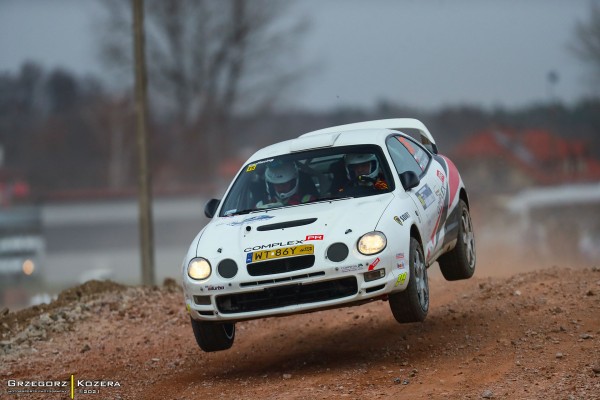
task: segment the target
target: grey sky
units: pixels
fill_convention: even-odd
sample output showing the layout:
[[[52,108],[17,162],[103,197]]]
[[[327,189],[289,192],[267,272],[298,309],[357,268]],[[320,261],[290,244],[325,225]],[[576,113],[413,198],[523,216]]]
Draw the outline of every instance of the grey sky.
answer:
[[[288,103],[311,109],[326,109],[344,105],[371,106],[379,99],[387,99],[398,103],[431,109],[445,105],[468,104],[490,107],[499,105],[511,108],[547,100],[552,93],[561,100],[572,103],[586,94],[586,67],[572,56],[566,47],[572,39],[576,20],[584,20],[589,12],[590,0],[505,0],[501,1],[481,0],[429,1],[304,0],[296,2],[290,11],[299,16],[304,15],[312,22],[297,58],[318,66],[306,80],[302,88]],[[16,71],[24,60],[38,61],[49,67],[61,66],[80,74],[86,73],[103,74],[94,48],[93,19],[97,7],[91,0],[0,0],[0,71]],[[558,72],[560,79],[553,89],[548,83],[547,74],[552,70]]]

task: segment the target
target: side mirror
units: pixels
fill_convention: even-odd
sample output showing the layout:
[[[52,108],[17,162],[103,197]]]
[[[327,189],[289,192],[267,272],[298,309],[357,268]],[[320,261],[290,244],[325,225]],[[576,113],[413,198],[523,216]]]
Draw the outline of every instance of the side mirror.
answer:
[[[210,200],[209,200],[204,209],[204,213],[207,218],[213,218],[218,207],[220,203],[220,199],[212,199]]]
[[[405,171],[399,175],[400,180],[405,190],[406,191],[407,191],[419,185],[420,181],[419,177],[417,175],[414,171]]]

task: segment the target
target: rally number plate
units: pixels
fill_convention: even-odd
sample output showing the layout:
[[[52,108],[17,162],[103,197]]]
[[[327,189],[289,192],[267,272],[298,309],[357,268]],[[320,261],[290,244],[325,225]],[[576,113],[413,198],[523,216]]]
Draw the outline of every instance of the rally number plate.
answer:
[[[314,245],[310,244],[308,245],[304,245],[281,248],[269,250],[252,252],[247,254],[247,258],[246,262],[249,263],[264,261],[279,258],[303,255],[310,255],[314,254]]]

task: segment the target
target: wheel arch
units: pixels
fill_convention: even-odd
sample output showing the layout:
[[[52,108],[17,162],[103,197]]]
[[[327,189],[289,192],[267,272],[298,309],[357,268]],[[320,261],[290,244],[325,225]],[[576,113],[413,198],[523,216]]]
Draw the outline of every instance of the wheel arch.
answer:
[[[421,246],[421,248],[423,248],[423,244],[422,240],[421,235],[416,225],[417,224],[412,224],[410,230],[410,237],[414,238],[418,241]]]
[[[468,196],[465,189],[463,188],[461,188],[459,194],[459,198],[464,201],[467,206],[468,209],[470,209],[470,206]]]

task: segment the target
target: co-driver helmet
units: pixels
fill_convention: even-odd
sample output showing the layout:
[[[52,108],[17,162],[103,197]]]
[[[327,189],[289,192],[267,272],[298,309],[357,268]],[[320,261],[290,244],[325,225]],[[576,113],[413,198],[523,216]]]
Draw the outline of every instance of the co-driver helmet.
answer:
[[[376,155],[371,153],[361,153],[357,154],[347,154],[345,157],[345,165],[348,179],[353,180],[359,179],[354,172],[353,166],[361,164],[369,163],[370,167],[367,174],[363,174],[360,176],[364,176],[371,180],[375,180],[379,174],[379,164]]]

